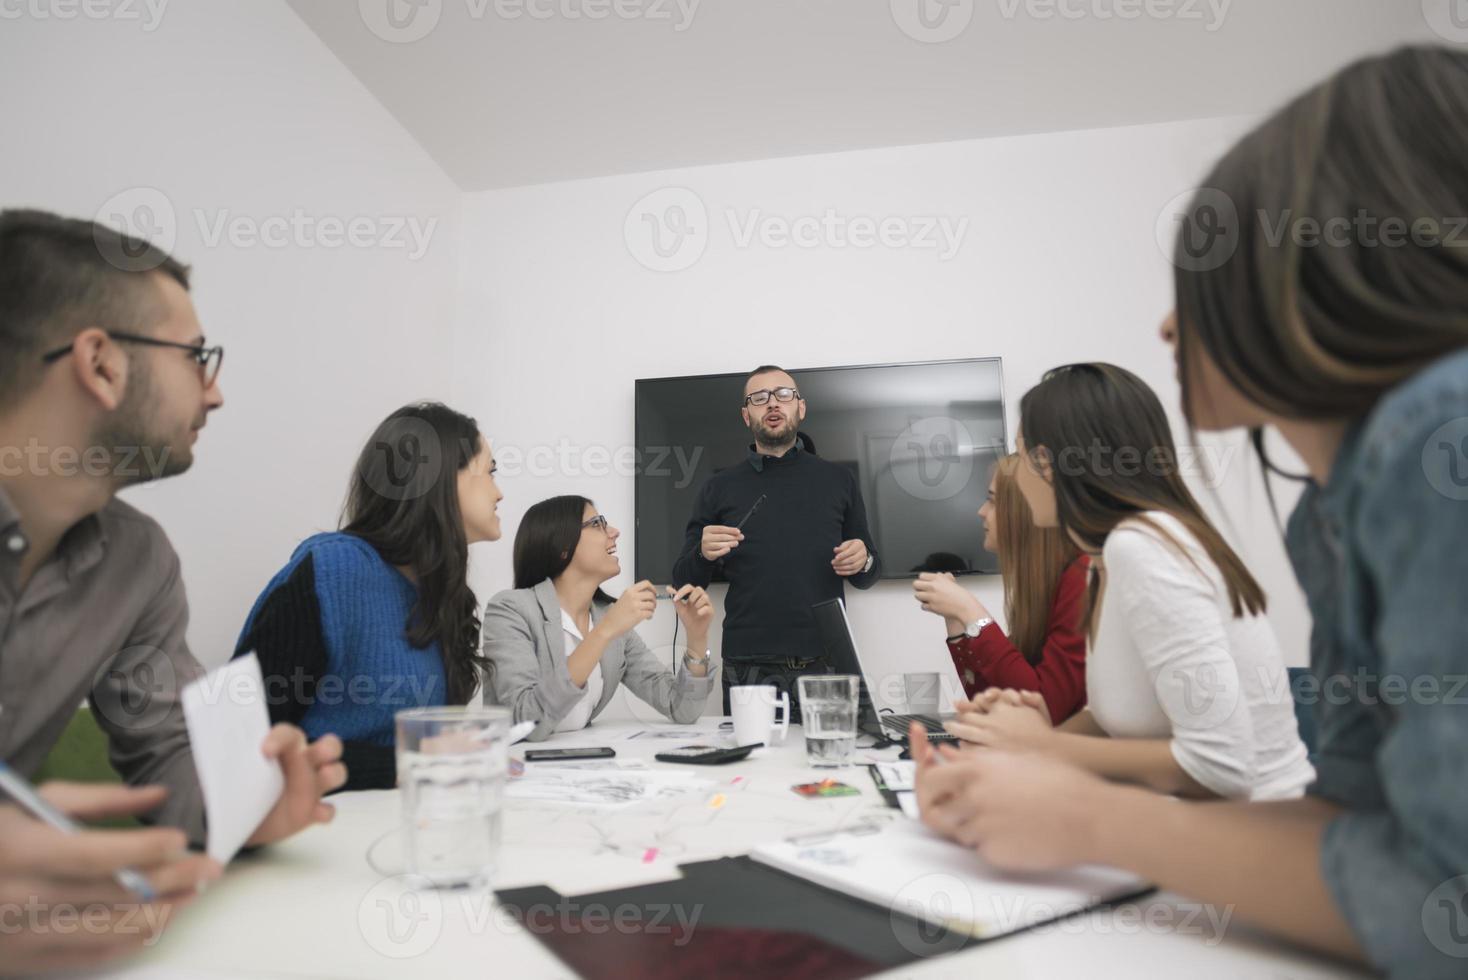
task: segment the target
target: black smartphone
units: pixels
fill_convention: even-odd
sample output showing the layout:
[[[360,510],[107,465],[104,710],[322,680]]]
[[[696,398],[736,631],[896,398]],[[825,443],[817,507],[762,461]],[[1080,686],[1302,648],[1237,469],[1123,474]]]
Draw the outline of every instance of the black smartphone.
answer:
[[[616,756],[614,749],[607,747],[568,747],[564,748],[530,749],[526,750],[524,758],[525,762],[534,761],[561,761],[608,758]]]

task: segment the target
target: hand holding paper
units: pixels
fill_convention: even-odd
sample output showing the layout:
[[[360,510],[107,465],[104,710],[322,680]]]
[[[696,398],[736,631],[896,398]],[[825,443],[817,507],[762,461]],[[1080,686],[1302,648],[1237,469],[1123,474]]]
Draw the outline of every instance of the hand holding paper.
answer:
[[[307,746],[303,732],[291,725],[270,726],[259,661],[253,654],[233,661],[184,688],[182,702],[208,819],[208,855],[224,865],[244,846],[265,844],[285,838],[312,824],[331,820],[333,808],[321,802],[322,795],[346,782],[346,768],[340,763],[341,741],[332,735]]]

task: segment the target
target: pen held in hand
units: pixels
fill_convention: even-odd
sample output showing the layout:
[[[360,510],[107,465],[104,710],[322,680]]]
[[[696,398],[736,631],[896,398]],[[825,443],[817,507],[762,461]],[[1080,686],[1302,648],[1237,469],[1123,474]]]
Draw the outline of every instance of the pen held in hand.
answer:
[[[18,805],[37,819],[64,833],[73,834],[80,833],[83,829],[61,811],[42,798],[29,783],[6,764],[0,761],[0,789]],[[151,902],[157,899],[156,893],[144,875],[132,868],[124,868],[115,872],[113,877],[122,887],[142,901]]]
[[[734,526],[736,530],[742,531],[743,526],[746,524],[766,499],[767,495],[762,493],[756,500],[749,510],[738,523]]]

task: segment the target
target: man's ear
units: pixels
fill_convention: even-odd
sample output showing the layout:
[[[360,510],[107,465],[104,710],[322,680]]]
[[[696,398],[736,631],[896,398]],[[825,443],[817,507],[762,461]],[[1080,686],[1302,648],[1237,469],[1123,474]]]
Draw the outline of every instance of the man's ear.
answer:
[[[740,410],[741,417],[746,427],[750,426],[750,419],[749,412],[747,407],[742,407]]]
[[[799,400],[799,410],[798,419],[801,421],[805,420],[807,407],[806,402],[803,398]]]
[[[129,373],[128,361],[120,346],[99,328],[86,328],[74,339],[70,356],[71,368],[78,385],[106,411],[116,410],[125,394]]]

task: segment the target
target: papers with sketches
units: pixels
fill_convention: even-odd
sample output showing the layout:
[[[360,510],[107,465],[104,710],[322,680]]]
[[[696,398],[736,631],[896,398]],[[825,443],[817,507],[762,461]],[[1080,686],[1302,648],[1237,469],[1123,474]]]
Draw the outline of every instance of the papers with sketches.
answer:
[[[513,799],[563,802],[574,805],[619,808],[657,799],[673,798],[709,790],[713,782],[687,773],[647,769],[577,769],[563,765],[549,766],[527,765],[524,775],[514,779],[508,784],[507,795]]]
[[[896,760],[896,761],[876,763],[874,767],[886,789],[896,792],[909,791],[915,789],[915,763],[909,760]]]
[[[705,729],[687,728],[689,729],[653,729],[637,731],[625,736],[625,740],[676,740],[696,742],[701,739],[706,739],[710,733]]]

